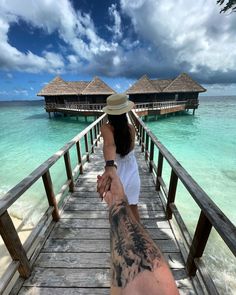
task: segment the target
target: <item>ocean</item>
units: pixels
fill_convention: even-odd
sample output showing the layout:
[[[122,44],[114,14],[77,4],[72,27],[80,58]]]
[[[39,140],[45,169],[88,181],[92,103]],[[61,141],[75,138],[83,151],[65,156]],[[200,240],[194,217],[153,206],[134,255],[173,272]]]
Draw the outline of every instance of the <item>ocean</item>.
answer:
[[[236,223],[236,138],[236,97],[200,97],[200,104],[194,116],[190,112],[159,118],[154,121],[151,117],[146,123],[155,135],[169,150],[235,225]],[[87,123],[83,118],[65,117],[57,117],[50,120],[43,107],[43,102],[0,102],[0,197],[59,149],[67,142],[92,122],[92,117]],[[236,286],[235,278],[236,270],[235,258],[225,247],[216,232],[212,231],[205,255],[216,283],[221,288],[222,294],[235,294]],[[38,193],[42,188],[37,189],[37,185],[30,193],[26,193],[10,210],[11,215],[21,219],[27,215],[25,222],[35,224],[46,205],[39,197]],[[191,233],[193,232],[199,214],[199,210],[183,187],[179,186],[176,199],[176,203]],[[164,164],[164,178],[168,184],[168,169]],[[54,171],[54,179],[60,180],[61,176]]]

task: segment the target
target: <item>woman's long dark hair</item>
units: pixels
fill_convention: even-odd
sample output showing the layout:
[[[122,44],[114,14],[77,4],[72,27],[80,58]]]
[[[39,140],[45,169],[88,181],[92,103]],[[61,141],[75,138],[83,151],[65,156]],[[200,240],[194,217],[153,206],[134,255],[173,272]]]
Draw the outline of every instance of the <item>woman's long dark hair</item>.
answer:
[[[114,139],[116,147],[116,153],[120,154],[122,158],[123,157],[129,153],[131,148],[132,142],[131,132],[128,123],[128,121],[126,113],[125,114],[117,115],[108,115],[108,119],[110,124],[113,126],[114,130]]]

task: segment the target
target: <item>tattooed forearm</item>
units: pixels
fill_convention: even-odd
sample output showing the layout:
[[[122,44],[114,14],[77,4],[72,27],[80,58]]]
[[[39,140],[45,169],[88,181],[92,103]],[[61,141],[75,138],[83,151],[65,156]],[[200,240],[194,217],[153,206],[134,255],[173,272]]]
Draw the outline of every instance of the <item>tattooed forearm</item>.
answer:
[[[111,206],[110,211],[111,235],[112,271],[112,284],[115,286],[124,288],[130,281],[134,279],[137,274],[145,270],[153,271],[155,261],[155,267],[160,266],[162,256],[160,251],[154,243],[140,223],[138,223],[132,215],[127,201],[123,200],[118,204]]]

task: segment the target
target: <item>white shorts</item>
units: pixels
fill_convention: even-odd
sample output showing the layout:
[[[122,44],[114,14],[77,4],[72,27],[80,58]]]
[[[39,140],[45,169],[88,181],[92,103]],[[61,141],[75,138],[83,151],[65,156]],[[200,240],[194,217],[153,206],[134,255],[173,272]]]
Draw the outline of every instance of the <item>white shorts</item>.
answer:
[[[140,180],[137,162],[135,157],[134,150],[130,151],[126,156],[122,157],[118,154],[116,155],[117,169],[117,173],[123,185],[126,196],[130,205],[134,205],[138,204],[140,192]]]

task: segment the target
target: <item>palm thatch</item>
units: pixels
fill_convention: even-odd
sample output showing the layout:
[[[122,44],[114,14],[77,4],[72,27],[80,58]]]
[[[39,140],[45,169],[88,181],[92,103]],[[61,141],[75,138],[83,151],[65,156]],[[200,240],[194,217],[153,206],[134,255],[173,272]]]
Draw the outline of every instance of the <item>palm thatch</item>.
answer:
[[[61,77],[57,76],[42,89],[37,95],[40,96],[54,96],[75,95],[108,95],[113,94],[116,92],[115,91],[99,78],[95,77],[92,81],[82,81],[68,82],[64,81]]]
[[[58,76],[57,76],[40,91],[37,95],[40,96],[52,96],[69,95],[76,95],[77,93],[77,91],[61,78]]]
[[[167,79],[163,80],[159,79],[152,80],[147,77],[147,75],[142,76],[139,80],[132,85],[127,91],[126,89],[126,94],[136,94],[159,93],[170,93],[193,92],[202,92],[206,91],[206,89],[196,82],[188,75],[185,73],[183,73],[174,79]]]
[[[162,90],[168,86],[173,80],[171,79],[161,80],[155,79],[157,80],[150,80],[153,85],[162,91]]]
[[[147,76],[148,75],[144,75],[136,82],[126,91],[126,94],[131,94],[148,93],[152,93],[161,92],[161,90],[158,85],[156,88],[151,82]]]
[[[94,77],[94,79],[83,89],[82,94],[85,95],[105,95],[110,95],[115,93],[115,91],[111,88],[104,82],[98,77]]]
[[[89,83],[90,82],[84,81],[73,81],[69,82],[65,82],[69,85],[68,86],[76,90],[77,93],[82,93],[83,89],[85,89]]]
[[[196,82],[188,75],[186,73],[182,73],[169,84],[163,91],[164,93],[189,92],[205,92],[206,90],[206,89]]]

